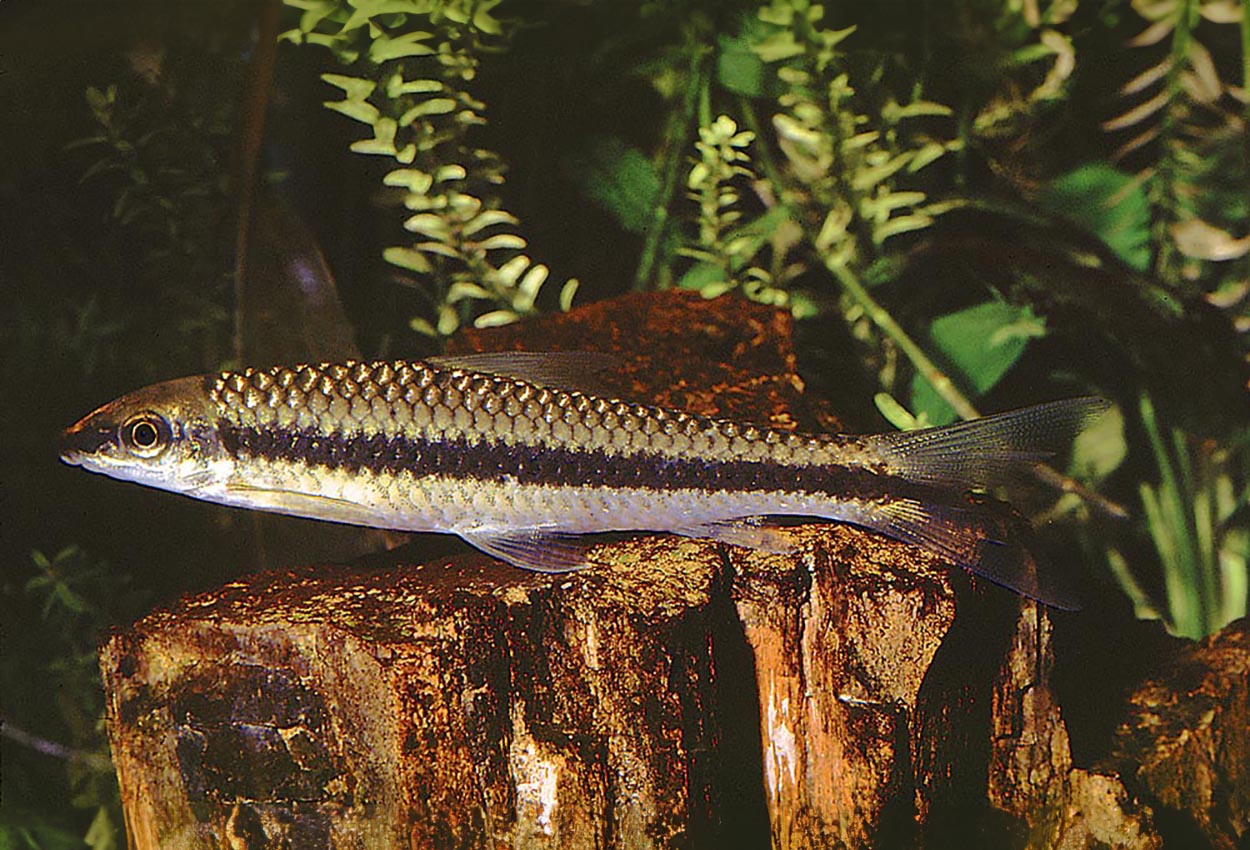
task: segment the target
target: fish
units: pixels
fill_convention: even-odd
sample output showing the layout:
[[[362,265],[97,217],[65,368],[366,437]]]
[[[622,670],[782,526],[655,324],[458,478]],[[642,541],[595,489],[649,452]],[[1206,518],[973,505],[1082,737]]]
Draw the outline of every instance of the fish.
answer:
[[[932,551],[945,560],[1054,607],[1072,607],[1064,595],[1050,589],[1035,560],[973,492],[1000,484],[1021,469],[1059,451],[1110,404],[1098,397],[1069,398],[943,427],[871,435],[800,433],[592,394],[579,388],[614,358],[581,352],[506,352],[401,360],[356,361],[249,368],[165,381],[125,395],[88,414],[62,433],[61,459],[90,471],[224,505],[397,531],[453,533],[483,552],[520,568],[556,573],[587,567],[588,536],[608,532],[664,532],[778,553],[793,548],[772,518],[799,517],[853,524]]]

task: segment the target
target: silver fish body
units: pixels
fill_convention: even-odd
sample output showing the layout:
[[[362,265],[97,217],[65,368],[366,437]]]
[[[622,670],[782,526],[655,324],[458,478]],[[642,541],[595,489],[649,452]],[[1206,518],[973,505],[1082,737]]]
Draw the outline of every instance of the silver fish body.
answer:
[[[170,381],[140,390],[104,406],[65,431],[62,458],[91,470],[227,505],[395,530],[449,532],[517,566],[554,572],[586,565],[581,535],[610,531],[664,531],[760,548],[784,548],[783,538],[754,518],[781,515],[815,517],[861,525],[928,548],[1028,595],[1048,598],[1017,548],[999,537],[962,493],[994,482],[1015,465],[1040,458],[1051,445],[1067,441],[1107,404],[1099,399],[1071,399],[940,429],[873,436],[797,434],[556,388],[577,370],[578,355],[510,354],[413,361],[353,362],[246,370]]]

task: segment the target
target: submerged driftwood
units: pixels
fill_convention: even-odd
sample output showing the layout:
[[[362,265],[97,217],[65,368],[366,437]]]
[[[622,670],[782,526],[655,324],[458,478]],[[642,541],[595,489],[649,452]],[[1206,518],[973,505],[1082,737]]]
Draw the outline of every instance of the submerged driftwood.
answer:
[[[667,536],[627,536],[596,548],[594,569],[562,577],[526,573],[472,553],[420,560],[396,552],[373,568],[311,567],[252,576],[177,603],[112,636],[102,650],[112,744],[132,847],[559,847],[564,848],[921,846],[1158,847],[1149,810],[1136,805],[1111,768],[1099,773],[1075,767],[1052,680],[1051,620],[1046,610],[994,587],[976,586],[923,551],[854,528],[809,523],[787,530],[798,545],[794,554],[767,554]],[[466,348],[573,348],[591,339],[599,349],[643,352],[631,370],[605,377],[608,391],[707,413],[813,428],[829,422],[800,395],[785,314],[742,302],[672,293],[629,298],[461,341]]]

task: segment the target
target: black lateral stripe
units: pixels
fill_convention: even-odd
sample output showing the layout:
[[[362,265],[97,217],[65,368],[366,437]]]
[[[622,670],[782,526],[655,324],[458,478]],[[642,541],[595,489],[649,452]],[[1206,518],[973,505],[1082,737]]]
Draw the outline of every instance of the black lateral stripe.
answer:
[[[755,460],[718,461],[640,453],[624,455],[597,449],[577,449],[519,445],[463,439],[432,440],[385,434],[327,435],[311,429],[263,429],[222,425],[220,432],[223,445],[232,456],[273,461],[298,462],[353,472],[363,469],[376,473],[396,474],[406,470],[417,476],[441,476],[530,485],[575,486],[669,490],[773,491],[827,494],[867,500],[900,495],[899,489],[922,489],[900,479],[857,468],[842,466],[787,465]]]

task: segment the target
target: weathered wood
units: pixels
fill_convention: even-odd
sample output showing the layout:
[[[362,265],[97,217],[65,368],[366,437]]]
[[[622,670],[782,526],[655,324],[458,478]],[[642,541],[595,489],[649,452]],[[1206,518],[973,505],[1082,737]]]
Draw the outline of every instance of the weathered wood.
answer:
[[[1166,667],[1140,685],[1129,698],[1127,718],[1116,732],[1113,764],[1124,772],[1132,786],[1157,801],[1154,805],[1167,816],[1171,837],[1180,845],[1199,846],[1204,841],[1221,850],[1246,847],[1250,834],[1250,620],[1243,618],[1169,660]]]
[[[583,578],[554,581],[477,558],[363,574],[323,571],[266,574],[184,602],[149,617],[105,647],[114,751],[135,846],[221,846],[242,828],[302,847],[583,846],[593,836],[610,837],[615,847],[670,846],[708,820],[713,786],[706,764],[716,733],[701,705],[713,702],[708,594],[717,556],[711,547],[689,541],[676,548],[655,539],[632,542],[626,557]]]
[[[799,559],[730,551],[735,606],[753,657],[763,753],[763,777],[774,847],[868,846],[884,829],[893,833],[911,831],[914,788],[910,753],[910,722],[921,683],[954,617],[955,599],[941,565],[898,544],[843,527],[824,530]]]
[[[561,577],[527,574],[470,552],[446,558],[395,556],[375,568],[305,568],[250,577],[162,609],[111,638],[102,651],[112,743],[133,847],[697,847],[964,846],[971,835],[988,846],[1156,847],[1148,810],[1138,809],[1115,777],[1074,769],[1062,716],[1050,684],[1050,622],[1045,611],[996,587],[976,586],[923,551],[854,528],[811,523],[786,530],[798,545],[795,553],[771,554],[664,536],[626,536],[597,548],[594,569]],[[784,314],[738,301],[670,293],[626,298],[536,323],[466,336],[460,349],[527,347],[641,350],[643,364],[604,377],[619,394],[697,410],[810,428],[828,419],[801,397]]]

